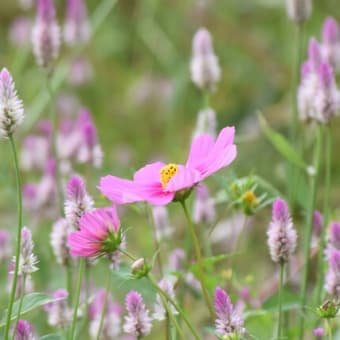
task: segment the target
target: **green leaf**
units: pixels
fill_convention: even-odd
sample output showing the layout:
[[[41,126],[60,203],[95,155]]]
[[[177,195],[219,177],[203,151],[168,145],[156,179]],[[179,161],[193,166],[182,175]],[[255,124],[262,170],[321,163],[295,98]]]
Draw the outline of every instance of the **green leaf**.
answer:
[[[22,315],[36,308],[47,304],[61,299],[56,299],[44,293],[35,292],[26,295],[23,297],[23,301],[20,315]],[[11,320],[14,320],[17,316],[19,304],[19,300],[17,300],[13,305]],[[5,316],[1,322],[0,324],[0,328],[5,326],[7,310],[5,312]]]
[[[60,340],[63,338],[59,335],[54,333],[55,334],[48,334],[41,337],[40,336],[40,340]]]
[[[282,293],[282,302],[283,300],[282,309],[284,310],[288,310],[296,308],[299,306],[299,296],[296,294],[287,289],[284,289]],[[279,298],[279,293],[277,292],[266,300],[262,306],[263,309],[268,311],[272,311],[277,309]]]
[[[206,268],[211,268],[212,265],[216,263],[220,262],[228,258],[238,255],[240,253],[233,252],[235,253],[227,254],[223,254],[215,256],[205,258],[202,260],[202,264],[203,268],[208,269]],[[198,265],[196,262],[195,264],[191,265],[189,269],[191,271],[195,273],[199,272],[198,271]]]
[[[279,133],[273,130],[268,124],[264,117],[259,113],[258,115],[260,124],[263,131],[266,136],[275,148],[285,159],[299,167],[305,170],[307,166],[302,158],[295,149],[285,137]]]

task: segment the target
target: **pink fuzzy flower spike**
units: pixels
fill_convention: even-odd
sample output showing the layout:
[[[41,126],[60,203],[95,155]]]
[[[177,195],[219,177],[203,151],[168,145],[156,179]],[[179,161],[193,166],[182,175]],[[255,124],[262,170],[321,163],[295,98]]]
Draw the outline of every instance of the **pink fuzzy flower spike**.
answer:
[[[326,273],[325,288],[326,291],[333,299],[334,297],[337,301],[340,297],[340,251],[338,250],[332,250],[329,255],[329,268],[327,274]]]
[[[101,178],[99,189],[104,195],[117,204],[122,204],[135,202],[146,201],[153,205],[165,205],[175,200],[184,199],[189,194],[191,189],[197,184],[216,172],[226,167],[232,163],[236,157],[237,151],[234,142],[234,135],[235,131],[234,127],[226,127],[221,131],[216,140],[208,134],[202,134],[195,138],[192,143],[187,161],[185,165],[172,163],[168,164],[161,162],[157,162],[147,165],[136,172],[132,181],[112,176],[108,176]]]
[[[215,291],[214,305],[217,318],[215,322],[216,326],[216,332],[219,337],[226,338],[243,334],[245,330],[243,326],[244,322],[243,319],[237,312],[234,308],[227,293],[221,288],[217,287]]]
[[[323,26],[322,33],[322,53],[325,60],[330,64],[331,64],[336,71],[339,71],[340,67],[340,29],[338,24],[336,20],[332,17],[328,17],[325,21]]]
[[[18,320],[18,323],[15,331],[14,340],[36,340],[38,339],[35,334],[34,330],[32,326],[28,321],[24,320]]]
[[[104,255],[109,255],[118,249],[122,241],[123,236],[120,229],[120,222],[117,213],[116,208],[112,207],[113,208],[100,208],[84,214],[80,220],[80,230],[70,233],[68,240],[71,254],[76,256],[85,257],[96,257]]]

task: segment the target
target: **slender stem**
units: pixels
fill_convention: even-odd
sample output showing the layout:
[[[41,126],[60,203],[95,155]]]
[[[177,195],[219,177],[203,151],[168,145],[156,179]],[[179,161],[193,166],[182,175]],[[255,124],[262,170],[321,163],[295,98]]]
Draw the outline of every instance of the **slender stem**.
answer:
[[[284,273],[285,265],[283,261],[281,261],[280,264],[280,272],[279,291],[278,312],[278,319],[277,336],[277,340],[279,340],[281,336],[282,330],[282,299],[284,283]]]
[[[312,232],[313,218],[313,213],[315,204],[316,194],[317,179],[319,170],[320,157],[321,151],[321,130],[318,125],[317,130],[316,142],[314,149],[314,171],[315,173],[310,176],[310,193],[309,197],[310,201],[306,217],[307,219],[304,232],[305,237],[304,242],[304,255],[303,272],[301,290],[301,298],[300,303],[301,309],[299,339],[303,340],[304,334],[304,319],[305,307],[307,299],[307,289],[308,279],[309,263],[310,245]]]
[[[26,276],[26,274],[23,274],[22,284],[21,288],[20,301],[19,303],[17,315],[16,322],[14,330],[13,339],[15,338],[15,334],[18,324],[20,317],[23,302],[23,298],[25,294]]]
[[[96,339],[99,340],[100,340],[100,337],[104,323],[104,322],[106,311],[107,302],[109,294],[111,288],[112,276],[113,276],[110,269],[109,270],[107,281],[106,290],[102,308],[100,321],[97,335]]]
[[[85,265],[85,282],[86,300],[86,316],[88,316],[89,301],[90,295],[90,272],[91,268],[89,264],[87,262]]]
[[[328,340],[333,340],[332,329],[331,323],[331,319],[326,319],[326,325],[328,336]]]
[[[206,89],[203,93],[203,109],[206,109],[210,107],[210,92],[207,90]]]
[[[72,294],[73,288],[72,271],[71,264],[69,263],[65,266],[66,276],[66,281],[68,293],[68,299],[69,303],[72,303]]]
[[[19,265],[20,254],[21,242],[22,216],[22,195],[20,174],[19,170],[17,154],[14,140],[12,135],[10,135],[9,140],[11,145],[14,163],[15,172],[17,184],[17,194],[18,216],[17,236],[16,251],[15,266],[13,280],[12,284],[10,297],[8,305],[4,338],[4,340],[8,340],[11,321],[13,304],[15,299],[17,285]]]
[[[196,340],[199,340],[200,338],[198,334],[183,310],[181,308],[165,291],[160,288],[155,280],[151,274],[148,274],[147,277],[151,283],[160,295],[161,296],[162,296],[173,305],[185,322]]]
[[[73,318],[71,327],[70,340],[74,340],[75,338],[76,321],[77,321],[78,310],[80,297],[81,286],[83,273],[84,270],[85,260],[84,258],[80,258],[79,264],[79,268],[77,281],[77,285],[75,294],[74,298],[75,300],[74,305]]]
[[[57,117],[56,113],[54,109],[55,102],[54,101],[54,93],[51,84],[51,75],[47,73],[46,82],[46,86],[49,97],[50,105],[50,119],[52,128],[51,135],[52,155],[56,163],[56,180],[58,199],[59,212],[62,216],[64,210],[63,207],[63,193],[61,177],[59,164],[59,160],[57,146]]]
[[[198,267],[198,274],[204,298],[210,314],[211,319],[215,321],[215,315],[213,307],[211,301],[209,297],[208,291],[205,283],[204,276],[201,251],[199,243],[191,218],[186,205],[185,201],[180,202],[183,208],[187,221],[192,238],[194,245],[196,256],[197,263]]]
[[[325,263],[324,258],[324,251],[326,244],[326,232],[329,221],[329,217],[330,207],[329,209],[330,201],[331,173],[332,153],[332,132],[330,126],[325,126],[324,131],[323,137],[325,141],[325,177],[324,181],[325,189],[324,195],[323,216],[323,226],[321,230],[319,245],[318,264],[318,279],[317,283],[316,304],[319,305],[322,299],[322,293],[324,278]]]

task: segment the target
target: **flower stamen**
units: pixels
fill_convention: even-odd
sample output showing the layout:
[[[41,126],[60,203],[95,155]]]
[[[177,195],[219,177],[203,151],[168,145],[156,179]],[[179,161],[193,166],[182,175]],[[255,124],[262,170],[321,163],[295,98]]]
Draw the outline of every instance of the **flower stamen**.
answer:
[[[173,176],[178,173],[178,167],[177,165],[173,163],[170,163],[161,168],[160,173],[160,180],[163,188],[165,188]]]

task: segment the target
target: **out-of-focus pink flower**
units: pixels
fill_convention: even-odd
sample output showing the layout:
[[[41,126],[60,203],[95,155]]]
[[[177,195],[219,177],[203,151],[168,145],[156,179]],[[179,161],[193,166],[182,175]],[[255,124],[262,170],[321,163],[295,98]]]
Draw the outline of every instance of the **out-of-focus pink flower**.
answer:
[[[53,0],[38,0],[37,5],[37,12],[36,21],[33,28],[32,33],[33,52],[34,52],[38,64],[43,67],[47,67],[58,57],[60,45],[60,29],[56,20],[55,10]]]
[[[268,238],[268,244],[270,252],[271,257],[274,262],[287,262],[296,248],[297,234],[293,226],[292,220],[289,211],[287,203],[282,199],[278,199],[273,203],[272,214],[272,220],[270,224],[267,232]]]
[[[80,86],[84,85],[88,83],[92,80],[93,76],[93,69],[89,61],[85,58],[81,57],[74,60],[71,64],[70,69],[68,75],[68,81],[71,85],[76,86]]]
[[[156,302],[154,308],[153,318],[160,321],[166,319],[167,315],[167,313],[162,301],[162,300],[159,294],[157,294],[156,298]],[[174,300],[175,300],[174,284],[173,280],[171,280],[168,278],[163,278],[158,284],[161,289],[166,293]],[[170,308],[173,315],[177,315],[179,313],[178,312],[173,305],[170,305]]]
[[[70,259],[69,248],[67,242],[68,236],[70,232],[70,228],[68,222],[64,219],[60,219],[53,224],[52,231],[50,237],[50,241],[54,255],[55,255],[57,263],[64,266],[69,265]]]
[[[45,310],[48,315],[48,324],[55,327],[67,327],[70,322],[72,318],[72,311],[67,302],[68,297],[68,293],[65,289],[61,288],[62,289],[58,289],[52,293],[52,297],[58,301],[50,303],[45,306]]]
[[[319,328],[315,328],[313,331],[314,336],[318,339],[321,340],[322,340],[322,338],[325,334],[324,329],[322,327],[318,327]]]
[[[10,258],[12,254],[12,249],[11,245],[10,234],[7,230],[3,229],[0,229],[0,263]]]
[[[290,20],[295,21],[293,22],[301,23],[305,21],[310,17],[312,10],[312,1],[310,0],[286,0],[286,4],[287,14]]]
[[[209,134],[215,138],[216,137],[217,125],[216,114],[214,110],[210,108],[206,108],[206,109],[199,111],[197,117],[196,127],[194,131],[193,138],[193,139],[200,135],[204,133],[208,133]]]
[[[152,208],[152,214],[155,227],[155,237],[160,241],[168,238],[173,234],[174,230],[174,229],[170,222],[168,212],[166,207],[162,206],[156,206]]]
[[[219,81],[221,71],[219,65],[218,60],[213,50],[211,34],[204,28],[200,28],[195,34],[193,39],[192,54],[192,58],[190,67],[191,73],[191,79],[195,85],[202,89],[209,90],[214,90],[218,81]]]
[[[332,17],[328,17],[324,22],[322,30],[322,44],[321,48],[322,50],[322,54],[324,58],[336,71],[340,71],[340,29],[338,24],[336,20]]]
[[[222,337],[234,336],[243,334],[245,331],[244,326],[243,328],[244,321],[242,317],[234,308],[227,293],[221,288],[217,287],[215,291],[214,303],[216,315],[216,332],[218,336]]]
[[[67,0],[67,9],[65,22],[64,27],[64,39],[67,44],[71,46],[75,44],[82,44],[88,41],[91,33],[89,20],[87,14],[86,4],[84,0]]]
[[[329,255],[329,268],[327,274],[326,273],[325,288],[326,292],[334,298],[339,300],[340,294],[340,251],[338,250],[332,250]]]
[[[38,339],[36,335],[35,334],[33,327],[28,321],[24,320],[18,320],[17,327],[16,327],[14,336],[14,340],[36,340]]]
[[[21,16],[19,17],[18,17],[11,23],[9,31],[9,40],[13,46],[20,48],[24,47],[29,45],[31,40],[31,35],[32,23],[27,17]]]
[[[71,254],[82,257],[97,257],[103,255],[109,254],[117,250],[122,240],[122,234],[120,228],[120,222],[117,214],[116,207],[109,208],[100,208],[83,215],[80,220],[80,230],[71,233],[68,238]]]
[[[25,281],[25,285],[23,285],[24,282],[23,275],[19,273],[18,276],[16,291],[16,298],[19,298],[22,294],[23,293],[27,294],[33,292],[33,283],[31,277],[31,275],[27,275]],[[15,260],[14,262],[13,259],[9,262],[8,269],[8,274],[7,291],[10,292],[11,290],[12,285],[13,281],[13,275],[15,267]],[[24,292],[21,291],[25,290],[24,291]]]
[[[62,92],[57,98],[56,105],[57,107],[57,111],[64,115],[64,116],[69,117],[74,116],[76,112],[78,112],[80,108],[80,104],[79,101],[76,96],[69,92]]]
[[[118,304],[113,301],[111,294],[109,294],[107,299],[105,312],[104,317],[104,321],[102,329],[101,338],[106,339],[111,339],[115,338],[120,334],[121,328],[121,321],[122,307]],[[104,289],[102,289],[95,295],[94,299],[90,305],[88,310],[90,322],[89,328],[89,332],[92,339],[96,339],[98,333],[100,321],[102,313],[103,306],[106,293]]]
[[[213,199],[210,195],[208,189],[204,184],[199,184],[195,193],[195,198],[193,208],[193,221],[196,223],[210,223],[215,220],[216,214],[215,207]]]
[[[236,156],[236,146],[234,143],[234,127],[226,127],[220,133],[215,142],[209,134],[204,134],[197,137],[192,143],[188,159],[185,165],[180,165],[172,163],[168,164],[161,162],[157,162],[147,165],[136,172],[133,181],[111,176],[103,177],[100,182],[99,189],[103,194],[115,203],[119,204],[146,201],[153,205],[165,205],[171,202],[176,198],[176,194],[186,192],[198,183],[216,172],[232,163]]]
[[[128,312],[128,316],[125,316],[125,321],[123,327],[124,331],[129,334],[135,335],[135,336],[140,338],[146,336],[150,333],[152,325],[150,315],[149,317],[149,312],[146,308],[142,297],[139,293],[134,291],[130,291],[127,295],[125,301],[126,308]]]
[[[6,68],[3,68],[0,73],[0,139],[7,138],[12,135],[17,128],[21,125],[24,119],[24,110],[22,101],[18,97],[14,82],[12,76]]]

